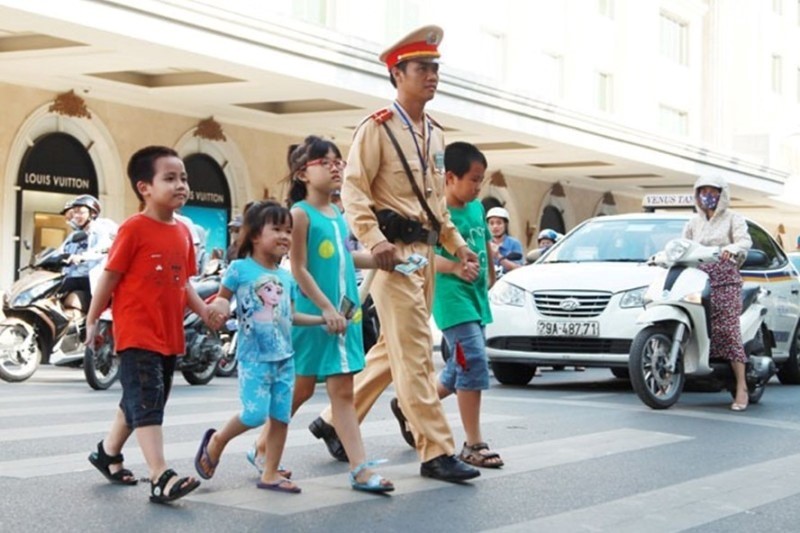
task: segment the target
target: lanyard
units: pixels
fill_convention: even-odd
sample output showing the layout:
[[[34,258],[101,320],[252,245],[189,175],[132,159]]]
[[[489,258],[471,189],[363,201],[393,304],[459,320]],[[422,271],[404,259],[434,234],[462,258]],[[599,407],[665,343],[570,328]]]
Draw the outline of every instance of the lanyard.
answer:
[[[424,157],[416,138],[413,126],[409,118],[400,105],[396,102],[394,102],[394,106],[404,124],[408,127],[414,143],[421,166],[422,166],[423,178],[426,188],[426,195],[430,193],[427,192],[427,174],[428,162],[426,157]],[[425,154],[426,156],[430,154],[430,150],[432,127],[431,122],[427,122],[428,130],[426,150]],[[423,125],[426,122],[423,118]]]

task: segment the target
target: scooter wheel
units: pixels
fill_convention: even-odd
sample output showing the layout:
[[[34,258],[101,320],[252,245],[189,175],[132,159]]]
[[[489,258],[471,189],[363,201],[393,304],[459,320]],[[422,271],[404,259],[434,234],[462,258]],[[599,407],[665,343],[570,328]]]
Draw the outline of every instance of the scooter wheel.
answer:
[[[667,409],[676,403],[680,397],[685,383],[685,376],[680,356],[674,372],[669,372],[666,368],[673,342],[672,331],[668,328],[661,326],[648,326],[638,333],[631,346],[629,361],[629,373],[632,387],[643,403],[654,409]]]

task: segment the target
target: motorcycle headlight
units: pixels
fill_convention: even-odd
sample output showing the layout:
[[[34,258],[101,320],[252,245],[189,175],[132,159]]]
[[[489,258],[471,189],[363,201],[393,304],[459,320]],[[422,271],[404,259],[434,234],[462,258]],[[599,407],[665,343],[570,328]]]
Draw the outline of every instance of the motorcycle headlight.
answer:
[[[681,258],[691,246],[691,242],[684,239],[675,239],[668,242],[665,248],[665,254],[668,261],[675,262],[681,259]]]
[[[57,278],[50,281],[34,286],[29,289],[18,294],[11,303],[11,307],[25,307],[29,305],[34,301],[38,299],[59,285],[61,282],[61,278]]]
[[[648,287],[641,287],[639,288],[630,290],[625,292],[622,297],[620,303],[620,308],[629,308],[644,307],[644,296]]]
[[[696,304],[698,305],[702,303],[702,292],[696,292],[690,293],[685,295],[682,300],[688,303]]]
[[[508,305],[520,307],[523,307],[525,303],[525,291],[509,283],[500,280],[495,283],[489,294],[490,301],[497,305]]]

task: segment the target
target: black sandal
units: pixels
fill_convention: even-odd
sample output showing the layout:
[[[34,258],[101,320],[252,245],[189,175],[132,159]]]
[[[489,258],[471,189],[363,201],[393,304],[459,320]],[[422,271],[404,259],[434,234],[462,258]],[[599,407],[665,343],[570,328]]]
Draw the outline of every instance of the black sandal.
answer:
[[[123,468],[113,473],[110,470],[110,465],[119,464],[123,464],[124,458],[121,453],[113,456],[108,455],[105,451],[103,445],[103,441],[100,441],[97,446],[97,451],[92,453],[87,457],[90,463],[113,484],[130,485],[136,485],[138,481],[130,470]]]
[[[177,480],[172,486],[168,494],[166,494],[166,488],[168,483],[173,477],[177,477],[177,473],[171,469],[166,469],[161,475],[156,483],[151,482],[151,492],[150,501],[154,503],[167,503],[178,499],[188,494],[200,486],[200,480],[195,480],[189,483],[190,477],[184,477]]]

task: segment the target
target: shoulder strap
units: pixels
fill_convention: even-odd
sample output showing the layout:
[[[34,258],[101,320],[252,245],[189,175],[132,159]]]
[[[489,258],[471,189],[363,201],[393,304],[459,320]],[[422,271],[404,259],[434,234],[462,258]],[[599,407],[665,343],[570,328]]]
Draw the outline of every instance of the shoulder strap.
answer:
[[[429,219],[433,229],[439,234],[441,233],[441,225],[425,199],[417,184],[410,167],[398,142],[394,134],[384,121],[382,124],[397,153],[413,191]]]

